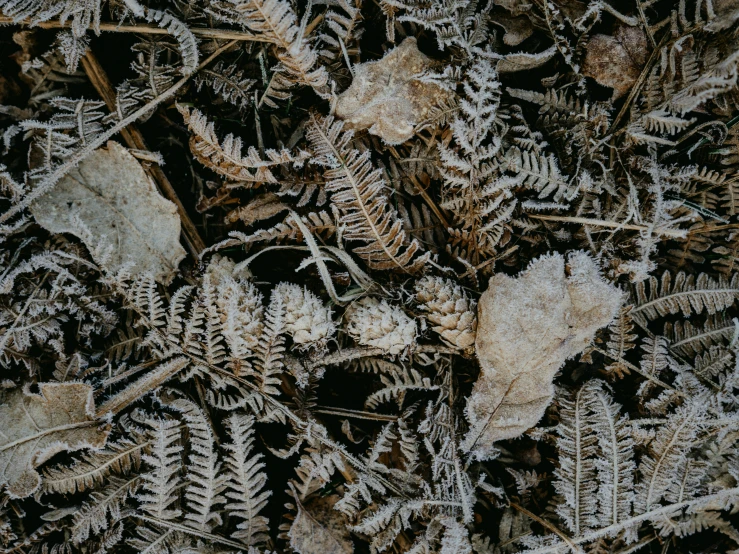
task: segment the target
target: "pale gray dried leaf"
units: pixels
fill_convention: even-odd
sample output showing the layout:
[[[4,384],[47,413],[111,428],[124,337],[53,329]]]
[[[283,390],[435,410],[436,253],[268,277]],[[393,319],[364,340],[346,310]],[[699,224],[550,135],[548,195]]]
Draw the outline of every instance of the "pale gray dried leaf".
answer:
[[[174,204],[162,197],[138,161],[120,144],[110,141],[106,147],[96,150],[70,172],[48,193],[37,200],[31,207],[31,211],[39,224],[50,232],[74,234],[85,243],[96,262],[115,272],[129,262],[135,263],[133,273],[152,273],[159,282],[168,283],[174,275],[180,262],[187,255],[179,242],[180,220]]]
[[[582,251],[569,254],[567,272],[564,257],[559,254],[545,255],[535,260],[516,279],[503,274],[493,276],[478,305],[478,329],[475,347],[481,368],[481,374],[468,401],[466,413],[471,428],[463,443],[464,448],[483,458],[491,456],[494,441],[517,437],[538,422],[553,397],[553,378],[566,360],[581,352],[590,342],[598,329],[609,324],[621,305],[622,295],[620,290],[602,279],[595,261]]]
[[[635,27],[619,26],[613,36],[598,34],[591,37],[586,45],[586,53],[582,69],[583,75],[593,78],[599,84],[613,89],[612,100],[616,100],[629,92],[639,77],[647,57],[647,41],[645,33],[641,28]]]
[[[108,433],[108,426],[96,420],[92,387],[83,383],[40,383],[38,395],[22,389],[17,389],[6,394],[0,403],[0,422],[4,423],[0,431],[0,486],[6,485],[9,496],[16,498],[23,498],[35,493],[41,482],[41,478],[35,468],[59,452],[79,450],[85,448],[101,448],[105,445]]]
[[[418,50],[415,38],[409,37],[380,60],[356,65],[354,69],[354,79],[350,87],[338,97],[334,115],[344,120],[346,128],[369,129],[370,133],[377,135],[390,144],[399,144],[411,138],[419,124],[425,121],[433,108],[442,104],[449,99],[450,93],[438,85],[420,80],[421,75],[431,69],[432,61]]]
[[[339,499],[339,495],[333,495],[315,498],[308,503],[307,507],[302,505],[296,494],[297,515],[289,531],[290,545],[298,554],[351,554],[355,551],[346,526],[346,516],[333,508]]]

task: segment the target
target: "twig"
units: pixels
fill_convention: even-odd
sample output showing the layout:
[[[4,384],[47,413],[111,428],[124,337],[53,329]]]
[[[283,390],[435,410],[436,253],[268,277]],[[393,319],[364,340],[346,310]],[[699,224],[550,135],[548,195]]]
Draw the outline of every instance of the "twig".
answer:
[[[164,196],[175,204],[181,223],[183,236],[191,254],[197,263],[200,254],[205,248],[205,244],[172,185],[164,172],[158,164],[150,164],[147,171],[157,184],[160,191]],[[81,60],[83,68],[93,86],[104,101],[108,109],[113,113],[116,108],[116,93],[107,75],[92,51],[88,50]],[[121,130],[121,135],[128,147],[145,151],[149,150],[142,134],[134,123]]]
[[[613,222],[605,220],[592,219],[581,217],[542,215],[536,214],[528,214],[528,217],[545,221],[554,221],[574,223],[585,225],[597,226],[609,228],[620,229],[643,231],[649,231],[666,236],[678,238],[685,238],[688,231],[673,229],[658,229],[660,228],[650,229],[648,226]]]
[[[263,42],[273,42],[264,36],[232,30],[224,29],[190,28],[191,33],[199,37],[211,39]],[[108,32],[133,33],[164,35],[170,34],[167,29],[148,24],[126,25],[103,22],[93,29]],[[18,21],[11,17],[0,16],[0,25],[15,25],[48,29],[71,28],[72,21],[53,21],[35,22],[29,19],[25,19]]]
[[[312,412],[329,415],[333,415],[368,420],[387,421],[392,422],[397,421],[398,416],[375,413],[327,406],[317,406]]]

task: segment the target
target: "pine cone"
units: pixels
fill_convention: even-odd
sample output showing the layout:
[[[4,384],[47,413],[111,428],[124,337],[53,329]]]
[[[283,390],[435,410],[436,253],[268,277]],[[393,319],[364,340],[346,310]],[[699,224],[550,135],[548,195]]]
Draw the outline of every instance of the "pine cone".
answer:
[[[416,299],[422,310],[426,312],[426,318],[434,325],[432,329],[439,334],[448,345],[463,349],[471,348],[475,343],[477,324],[477,303],[468,297],[464,290],[457,284],[448,279],[437,277],[427,276],[416,282]]]
[[[294,284],[282,283],[277,286],[275,293],[281,295],[285,308],[285,328],[292,337],[295,344],[305,346],[322,346],[335,333],[335,325],[332,319],[331,309],[323,304],[319,298],[307,289]]]
[[[347,311],[348,323],[348,332],[359,344],[381,349],[389,354],[396,355],[415,345],[417,334],[417,328],[415,320],[410,317],[399,307],[390,305],[384,300],[378,300],[374,298],[366,297],[351,305]]]

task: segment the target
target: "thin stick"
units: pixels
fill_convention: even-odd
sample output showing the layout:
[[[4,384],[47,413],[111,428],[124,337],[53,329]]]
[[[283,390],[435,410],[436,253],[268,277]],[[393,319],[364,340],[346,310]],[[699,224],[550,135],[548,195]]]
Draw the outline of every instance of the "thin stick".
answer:
[[[37,199],[49,191],[57,182],[95,150],[102,146],[109,139],[151,111],[165,101],[173,97],[179,89],[183,87],[188,81],[190,76],[185,76],[166,91],[90,141],[82,148],[77,151],[52,172],[38,182],[33,191],[26,195],[24,199],[10,208],[0,216],[0,224],[5,222],[28,207]],[[234,40],[215,51],[198,66],[198,70],[208,65],[222,53],[238,43]]]
[[[164,172],[158,164],[150,164],[147,171],[157,184],[160,191],[164,196],[175,204],[181,223],[183,237],[190,253],[197,263],[200,254],[205,248],[205,244],[171,183]],[[81,60],[83,68],[93,86],[104,101],[110,111],[114,112],[116,108],[116,93],[107,75],[92,51],[88,50]],[[129,148],[147,151],[149,150],[142,134],[134,123],[121,130],[121,135]]]
[[[592,219],[581,217],[560,216],[528,214],[528,217],[545,221],[554,221],[574,223],[585,225],[597,226],[609,228],[620,229],[643,231],[650,231],[649,227],[640,225],[620,223],[604,220]],[[677,238],[685,238],[688,231],[672,229],[655,229],[650,230],[654,233]]]
[[[315,413],[319,413],[329,415],[333,415],[367,420],[388,421],[390,422],[397,421],[398,416],[346,409],[342,408],[325,406],[318,406],[312,411]]]
[[[189,28],[194,35],[207,39],[214,39],[261,42],[273,42],[263,36],[233,30],[223,29]],[[163,35],[169,34],[168,30],[154,25],[143,24],[131,25],[125,25],[113,23],[101,23],[94,29],[106,32],[133,33]],[[15,20],[11,17],[0,16],[0,25],[14,25],[52,29],[71,28],[72,21],[53,21],[35,22],[29,19]]]

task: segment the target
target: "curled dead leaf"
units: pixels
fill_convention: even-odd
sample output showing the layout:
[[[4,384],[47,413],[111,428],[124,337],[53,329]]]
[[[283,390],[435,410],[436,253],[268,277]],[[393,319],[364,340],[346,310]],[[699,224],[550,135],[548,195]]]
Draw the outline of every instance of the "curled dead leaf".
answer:
[[[409,37],[378,61],[367,62],[354,67],[354,79],[350,87],[339,96],[335,108],[335,115],[346,121],[346,128],[367,129],[390,144],[399,144],[411,138],[419,124],[425,120],[433,108],[449,100],[451,94],[438,85],[420,80],[420,76],[431,68],[433,61],[418,50],[415,38]]]
[[[41,478],[35,468],[59,452],[79,450],[85,448],[102,448],[106,443],[109,427],[95,419],[95,413],[92,387],[84,383],[40,383],[38,395],[22,389],[17,389],[7,394],[0,403],[0,422],[4,422],[0,434],[0,486],[5,485],[10,496],[14,498],[25,498],[34,493],[41,483]]]
[[[619,26],[613,36],[598,34],[591,37],[586,46],[586,54],[583,64],[582,71],[583,75],[593,78],[599,84],[613,89],[612,100],[616,100],[628,93],[638,78],[647,58],[647,40],[644,32],[641,28],[635,27]]]
[[[466,413],[471,429],[463,441],[463,447],[483,459],[492,455],[494,442],[519,436],[538,422],[553,397],[553,378],[566,360],[583,351],[600,328],[609,324],[621,305],[622,295],[620,290],[602,279],[595,261],[584,252],[574,252],[568,258],[569,277],[566,273],[564,257],[559,254],[545,255],[533,261],[516,279],[500,273],[494,276],[478,304],[478,329],[475,347],[481,368],[481,374],[468,401]]]
[[[70,233],[81,239],[91,252],[93,259],[114,272],[133,261],[135,273],[152,273],[159,282],[168,283],[172,279],[180,262],[187,254],[179,242],[180,220],[174,204],[161,196],[139,162],[120,144],[110,141],[106,147],[96,150],[70,172],[49,192],[32,204],[31,211],[39,225],[53,233]]]

